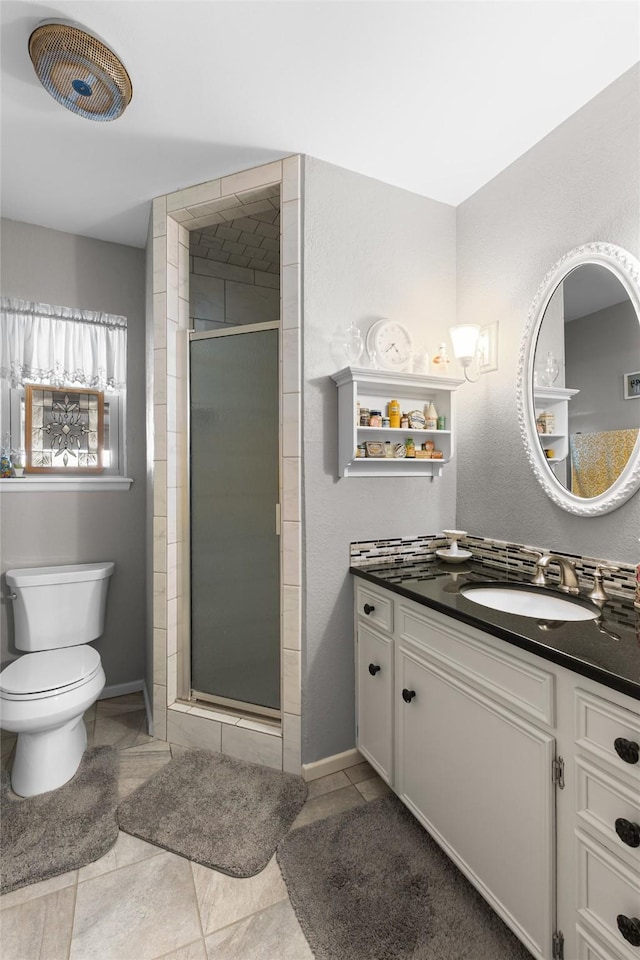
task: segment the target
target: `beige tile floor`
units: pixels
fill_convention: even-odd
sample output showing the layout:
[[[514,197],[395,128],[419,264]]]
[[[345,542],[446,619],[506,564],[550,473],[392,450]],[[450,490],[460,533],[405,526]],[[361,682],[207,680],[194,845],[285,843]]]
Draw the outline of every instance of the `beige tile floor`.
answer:
[[[189,861],[121,832],[114,846],[102,858],[78,870],[15,891],[0,898],[1,960],[314,960],[292,909],[275,857],[258,876],[237,880]],[[99,701],[85,716],[89,745],[114,744],[120,752],[119,794],[124,797],[185,748],[149,738],[140,694]],[[302,825],[362,803],[390,791],[367,763],[309,782],[309,797],[293,826]],[[9,767],[16,739],[10,735],[2,735],[2,766]]]

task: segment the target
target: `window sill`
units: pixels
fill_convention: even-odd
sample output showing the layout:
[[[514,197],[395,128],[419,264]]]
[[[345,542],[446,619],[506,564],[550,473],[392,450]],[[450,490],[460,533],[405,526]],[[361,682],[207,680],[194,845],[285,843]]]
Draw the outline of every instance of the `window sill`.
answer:
[[[130,489],[133,479],[114,475],[97,477],[91,476],[80,477],[50,476],[34,475],[17,478],[5,478],[0,480],[0,492],[52,492],[125,491]]]

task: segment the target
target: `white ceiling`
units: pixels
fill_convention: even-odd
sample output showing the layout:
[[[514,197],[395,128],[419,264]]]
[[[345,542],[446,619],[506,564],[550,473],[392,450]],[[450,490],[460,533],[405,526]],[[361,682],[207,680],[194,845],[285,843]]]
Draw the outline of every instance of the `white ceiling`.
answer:
[[[640,59],[640,4],[635,0],[416,0],[409,2],[358,0],[230,0],[91,0],[39,2],[32,0],[1,0],[2,31],[2,216],[139,247],[145,244],[150,200],[155,196],[294,153],[304,153],[450,204],[458,205]],[[89,122],[64,109],[41,88],[28,57],[27,38],[40,19],[70,18],[103,38],[123,60],[133,80],[134,99],[122,118],[108,123]]]

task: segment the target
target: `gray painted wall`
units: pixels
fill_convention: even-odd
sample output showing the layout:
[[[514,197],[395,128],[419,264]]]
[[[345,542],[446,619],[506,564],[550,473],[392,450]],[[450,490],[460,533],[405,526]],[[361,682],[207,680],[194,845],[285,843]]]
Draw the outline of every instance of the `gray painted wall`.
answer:
[[[567,323],[565,327],[567,384],[581,390],[569,403],[569,418],[570,432],[591,432],[640,428],[640,399],[624,399],[623,382],[624,374],[640,371],[640,331],[636,314],[630,300]]]
[[[308,157],[304,167],[303,460],[304,521],[303,570],[307,609],[303,610],[303,762],[308,763],[355,746],[354,705],[353,586],[348,570],[350,541],[434,533],[454,522],[456,493],[455,464],[446,465],[442,478],[337,479],[337,389],[329,375],[347,363],[336,355],[332,338],[353,319],[364,334],[373,321],[385,315],[403,321],[412,331],[415,341],[424,341],[432,354],[455,318],[455,209],[448,206]]]
[[[543,546],[550,549],[636,563],[640,557],[640,494],[635,495],[617,511],[600,517],[580,518],[562,511],[548,499],[529,469],[518,427],[516,407],[516,372],[522,332],[534,295],[547,272],[565,252],[585,242],[605,240],[621,246],[640,258],[640,67],[635,66],[457,209],[458,322],[500,323],[499,370],[481,377],[479,382],[459,390],[458,501],[456,525],[480,535]]]
[[[81,237],[15,221],[2,220],[2,295],[123,315],[128,318],[127,473],[135,480],[128,492],[58,493],[20,493],[2,492],[0,510],[2,525],[2,572],[11,567],[111,560],[117,565],[109,587],[105,633],[95,644],[102,657],[108,686],[142,679],[144,672],[145,594],[145,453],[144,250]],[[2,663],[14,657],[12,617],[6,602],[2,602]]]

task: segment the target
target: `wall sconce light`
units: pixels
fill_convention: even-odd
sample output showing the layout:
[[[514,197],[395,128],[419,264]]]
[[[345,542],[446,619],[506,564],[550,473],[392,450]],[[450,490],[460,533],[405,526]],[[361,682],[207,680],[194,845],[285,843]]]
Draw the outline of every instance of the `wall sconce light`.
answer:
[[[450,328],[450,334],[454,355],[463,368],[465,379],[469,382],[477,382],[481,374],[497,369],[497,330],[498,326],[497,322],[482,327],[477,324],[462,324]],[[477,373],[475,377],[469,375],[468,369],[475,360],[477,367]]]

